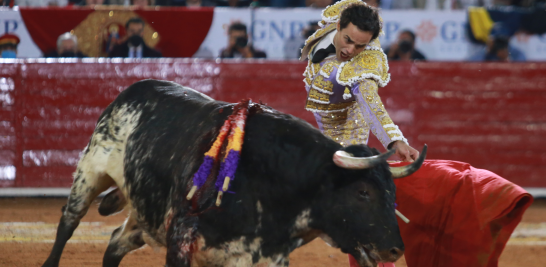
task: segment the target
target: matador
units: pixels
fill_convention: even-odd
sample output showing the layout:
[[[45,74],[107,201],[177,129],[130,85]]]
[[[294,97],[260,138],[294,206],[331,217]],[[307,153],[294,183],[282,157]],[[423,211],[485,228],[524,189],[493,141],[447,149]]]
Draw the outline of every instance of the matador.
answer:
[[[398,209],[412,221],[407,225],[399,220],[400,232],[405,245],[405,259],[408,266],[431,267],[441,266],[446,267],[464,266],[481,267],[497,266],[498,259],[512,232],[521,219],[522,214],[532,201],[532,197],[520,187],[488,171],[475,168],[466,163],[446,160],[426,160],[419,171],[405,178],[395,180]],[[381,33],[382,21],[376,9],[359,0],[343,0],[323,10],[319,29],[307,39],[303,48],[301,60],[309,60],[303,76],[307,95],[305,108],[313,113],[321,132],[343,146],[362,144],[367,144],[370,130],[386,148],[396,149],[396,154],[404,161],[412,161],[418,157],[418,151],[410,147],[406,138],[389,116],[378,94],[379,88],[387,85],[390,81],[389,68],[386,55],[382,51],[378,37]],[[353,257],[349,256],[351,266],[359,266]],[[379,262],[380,266],[395,266],[391,263]],[[408,163],[398,162],[390,165],[400,166]]]

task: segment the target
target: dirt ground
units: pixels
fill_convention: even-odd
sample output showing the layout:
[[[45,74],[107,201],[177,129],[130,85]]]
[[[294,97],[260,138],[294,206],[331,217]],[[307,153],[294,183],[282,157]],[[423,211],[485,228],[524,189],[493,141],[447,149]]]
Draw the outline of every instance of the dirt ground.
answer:
[[[50,198],[0,198],[0,267],[28,267],[41,266],[50,252],[61,213],[61,207],[66,203],[66,199]],[[528,209],[520,225],[516,230],[501,257],[499,267],[535,267],[544,266],[544,255],[546,255],[546,200],[535,200],[534,204]],[[112,230],[121,225],[125,218],[123,213],[108,217],[102,217],[98,214],[96,206],[91,208],[67,245],[63,254],[60,266],[102,266],[102,257]],[[298,249],[291,254],[291,267],[321,267],[348,266],[347,256],[336,249],[331,248],[321,240],[316,240]],[[146,246],[126,256],[120,266],[164,266],[165,258],[165,250],[155,251],[151,248]],[[403,257],[396,263],[396,267],[406,267],[405,261]]]

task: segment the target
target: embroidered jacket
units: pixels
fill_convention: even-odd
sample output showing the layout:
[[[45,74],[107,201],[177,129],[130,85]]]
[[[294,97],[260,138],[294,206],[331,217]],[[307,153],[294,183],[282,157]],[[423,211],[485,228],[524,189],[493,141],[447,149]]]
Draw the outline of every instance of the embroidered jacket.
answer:
[[[341,62],[335,56],[326,58],[321,63],[311,63],[311,53],[321,39],[336,29],[336,24],[343,9],[352,4],[366,4],[358,0],[344,0],[326,8],[322,14],[322,21],[318,24],[322,27],[308,38],[302,51],[302,60],[309,58],[308,65],[304,74],[304,80],[308,94],[306,109],[313,112],[320,128],[323,133],[342,145],[361,144],[367,144],[370,129],[386,148],[393,141],[400,140],[407,143],[402,133],[389,116],[378,94],[378,87],[385,87],[390,80],[387,59],[381,48],[379,40],[374,40],[359,54],[347,62]]]

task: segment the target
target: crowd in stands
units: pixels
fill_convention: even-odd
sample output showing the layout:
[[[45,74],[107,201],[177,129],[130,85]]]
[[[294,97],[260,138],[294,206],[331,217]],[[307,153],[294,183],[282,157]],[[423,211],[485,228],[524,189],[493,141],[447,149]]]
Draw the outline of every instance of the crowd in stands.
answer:
[[[0,0],[0,4],[5,5],[14,4],[19,6],[34,7],[57,6],[83,6],[106,5],[138,6],[142,7],[151,6],[177,6],[200,7],[226,6],[239,7],[249,6],[260,7],[312,7],[323,8],[336,2],[335,0]],[[132,18],[125,25],[126,35],[109,40],[105,53],[110,57],[140,58],[161,57],[161,53],[153,48],[146,45],[143,38],[143,31],[146,23],[141,18]],[[534,5],[544,0],[365,0],[369,5],[383,9],[394,9],[429,8],[432,2],[437,7],[449,7],[449,9],[467,8],[468,6],[483,5],[509,6],[524,7]],[[483,48],[470,56],[467,60],[472,61],[526,61],[524,53],[510,46],[510,39],[515,33],[501,23],[497,23],[486,38],[481,40]],[[220,53],[220,58],[268,58],[266,53],[254,47],[249,39],[246,25],[239,22],[233,22],[228,29],[228,41],[225,47]],[[426,60],[425,56],[415,48],[416,34],[410,30],[403,30],[399,32],[398,39],[388,47],[384,47],[388,59],[398,61]],[[80,58],[87,57],[78,48],[78,38],[72,33],[68,32],[58,36],[56,50],[45,53],[43,57],[73,57]],[[18,37],[11,34],[0,36],[0,58],[15,58],[17,54],[17,47],[20,41]],[[312,22],[301,34],[306,39],[318,29],[317,22]],[[198,53],[193,56],[210,58],[210,56]]]
[[[236,7],[312,7],[323,8],[340,0],[1,0],[0,3],[7,5],[12,1],[15,5],[28,7],[63,6],[71,5],[80,6],[105,5],[144,6],[176,6],[199,7],[227,6]],[[494,5],[507,6],[516,6],[525,7],[534,5],[537,2],[543,2],[546,0],[366,0],[370,5],[387,9],[465,9],[471,6],[490,6]]]

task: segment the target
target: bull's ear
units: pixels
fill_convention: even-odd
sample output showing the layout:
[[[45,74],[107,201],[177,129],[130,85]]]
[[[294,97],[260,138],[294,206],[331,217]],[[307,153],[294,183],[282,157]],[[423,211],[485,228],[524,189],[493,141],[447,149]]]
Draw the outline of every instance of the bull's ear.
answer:
[[[396,150],[392,149],[379,155],[367,157],[355,157],[351,154],[345,151],[341,150],[336,151],[333,157],[333,161],[337,166],[348,169],[364,169],[371,168],[381,163],[386,162],[387,158],[389,158]]]
[[[426,157],[427,151],[427,145],[425,144],[423,149],[418,159],[416,160],[412,163],[406,166],[402,167],[390,167],[390,170],[392,174],[393,179],[402,178],[410,175],[417,171],[420,168]]]

